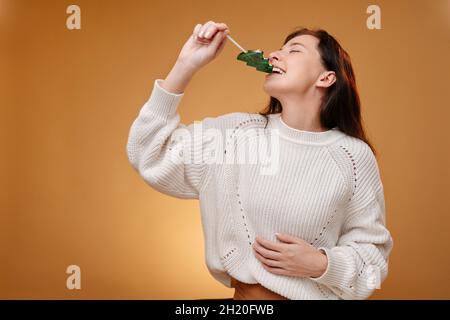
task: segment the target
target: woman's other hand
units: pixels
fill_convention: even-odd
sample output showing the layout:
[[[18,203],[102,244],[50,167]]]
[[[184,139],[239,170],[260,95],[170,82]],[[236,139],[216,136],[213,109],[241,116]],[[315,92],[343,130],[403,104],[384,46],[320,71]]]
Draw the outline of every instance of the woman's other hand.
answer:
[[[328,263],[326,255],[302,239],[286,234],[278,234],[277,237],[281,242],[274,242],[257,236],[253,245],[254,252],[256,257],[262,264],[265,269],[273,274],[303,277],[320,277],[326,271]]]

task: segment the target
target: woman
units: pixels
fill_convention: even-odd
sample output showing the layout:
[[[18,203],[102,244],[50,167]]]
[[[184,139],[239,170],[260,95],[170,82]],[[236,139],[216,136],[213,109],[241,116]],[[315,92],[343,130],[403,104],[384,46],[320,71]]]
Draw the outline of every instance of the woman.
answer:
[[[359,98],[349,57],[334,38],[324,31],[296,30],[285,39],[283,48],[270,54],[270,61],[280,72],[266,75],[264,89],[271,97],[266,111],[259,113],[234,112],[217,117],[209,117],[187,126],[181,123],[177,109],[185,89],[193,75],[221,52],[226,42],[229,30],[226,24],[210,21],[203,25],[198,24],[183,47],[175,64],[165,80],[155,79],[153,92],[131,127],[127,147],[130,162],[148,184],[159,191],[175,197],[199,199],[205,240],[206,264],[212,276],[226,286],[235,288],[234,299],[367,299],[387,276],[389,255],[394,244],[385,224],[384,192],[374,152],[364,133],[361,123]],[[248,157],[266,155],[264,145],[270,149],[270,162],[249,161]]]

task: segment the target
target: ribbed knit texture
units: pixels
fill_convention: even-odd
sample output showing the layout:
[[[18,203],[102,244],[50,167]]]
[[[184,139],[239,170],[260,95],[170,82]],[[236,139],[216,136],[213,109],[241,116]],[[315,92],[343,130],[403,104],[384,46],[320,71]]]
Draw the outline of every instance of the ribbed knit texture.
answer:
[[[361,140],[347,135],[336,127],[324,132],[301,131],[287,126],[278,114],[269,115],[267,126],[265,117],[255,113],[234,112],[216,117],[208,117],[188,125],[181,124],[177,109],[184,94],[172,94],[159,86],[163,79],[156,79],[149,100],[145,103],[131,127],[127,147],[128,158],[133,166],[150,186],[161,192],[178,198],[199,199],[205,243],[206,264],[212,276],[226,286],[231,287],[230,275],[244,283],[257,283],[289,299],[366,299],[374,292],[373,277],[378,275],[380,283],[386,278],[388,271],[388,258],[393,245],[392,237],[386,227],[384,193],[377,162],[369,146]],[[253,243],[256,235],[276,242],[275,232],[286,233],[300,238],[326,253],[328,260],[327,271],[319,278],[306,278],[278,275],[268,272],[254,255]],[[240,158],[242,151],[239,147],[257,140],[260,135],[268,139],[270,155],[277,155],[277,165],[272,167],[259,163],[226,161],[227,157]],[[221,136],[223,149],[217,148]],[[257,152],[249,151],[247,157]]]

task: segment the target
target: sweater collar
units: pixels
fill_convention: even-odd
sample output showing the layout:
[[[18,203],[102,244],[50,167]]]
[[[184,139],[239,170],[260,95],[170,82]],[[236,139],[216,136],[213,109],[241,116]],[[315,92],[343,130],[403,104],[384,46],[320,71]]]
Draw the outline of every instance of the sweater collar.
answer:
[[[281,113],[268,115],[273,119],[273,128],[278,130],[279,136],[297,143],[317,145],[325,145],[333,142],[339,138],[345,135],[337,126],[330,129],[326,131],[319,132],[307,131],[296,129],[289,126],[283,121],[281,117]]]

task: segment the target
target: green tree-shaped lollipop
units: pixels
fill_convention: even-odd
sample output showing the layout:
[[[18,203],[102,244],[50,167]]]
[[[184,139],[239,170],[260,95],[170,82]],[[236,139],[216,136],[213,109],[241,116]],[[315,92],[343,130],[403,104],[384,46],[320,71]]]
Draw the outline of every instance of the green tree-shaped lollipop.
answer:
[[[248,65],[256,68],[256,70],[268,73],[272,73],[273,67],[269,62],[269,59],[263,56],[263,51],[259,50],[246,50],[240,46],[237,42],[228,35],[227,34],[228,39],[234,43],[242,52],[237,56],[237,60],[244,61]]]

